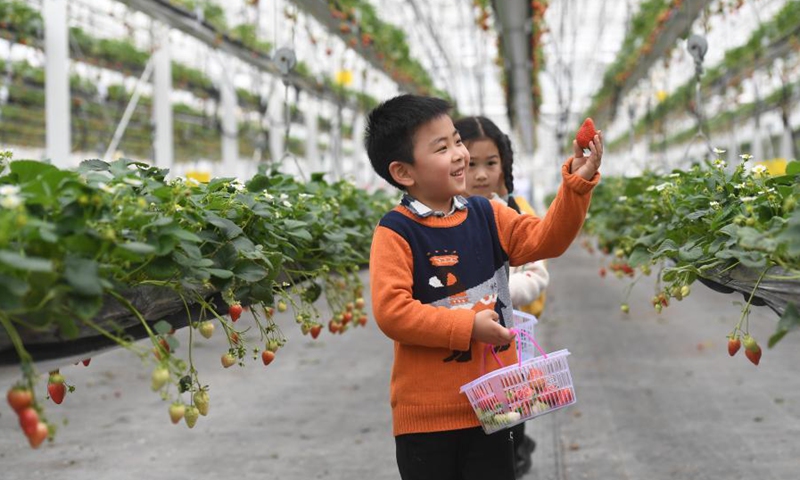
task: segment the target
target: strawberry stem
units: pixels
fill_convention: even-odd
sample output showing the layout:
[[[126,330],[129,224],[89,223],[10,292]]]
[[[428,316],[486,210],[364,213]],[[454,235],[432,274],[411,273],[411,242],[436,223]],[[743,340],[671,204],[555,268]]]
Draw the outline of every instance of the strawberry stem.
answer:
[[[759,286],[766,273],[772,266],[767,266],[761,273],[758,279],[755,284],[753,289],[743,310],[739,321],[734,330],[734,332],[737,330],[742,331],[746,334],[749,334],[749,315],[752,301]],[[741,327],[743,322],[747,323],[743,331]]]

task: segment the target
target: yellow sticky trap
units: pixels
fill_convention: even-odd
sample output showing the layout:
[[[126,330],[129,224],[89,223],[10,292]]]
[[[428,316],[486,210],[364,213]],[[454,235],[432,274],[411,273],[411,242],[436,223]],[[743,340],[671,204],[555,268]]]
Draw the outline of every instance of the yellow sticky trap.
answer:
[[[754,163],[758,165],[762,165],[767,168],[767,170],[770,176],[780,176],[785,175],[787,163],[786,159],[782,158],[774,158]]]
[[[351,70],[341,70],[336,73],[335,78],[335,82],[339,85],[344,86],[348,86],[352,84],[353,78],[353,74]]]
[[[186,178],[194,180],[200,183],[208,183],[211,178],[210,172],[204,171],[198,171],[192,170],[185,173]]]

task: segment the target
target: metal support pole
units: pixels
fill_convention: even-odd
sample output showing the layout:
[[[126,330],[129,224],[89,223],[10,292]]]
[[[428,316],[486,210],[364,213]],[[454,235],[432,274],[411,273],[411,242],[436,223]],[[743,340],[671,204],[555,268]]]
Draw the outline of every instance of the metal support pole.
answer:
[[[158,25],[156,29],[155,38],[159,39],[153,54],[154,72],[154,86],[153,119],[155,126],[154,150],[155,156],[155,164],[164,168],[172,168],[174,159],[173,122],[173,113],[171,101],[172,83],[169,31],[167,27]]]
[[[138,103],[139,98],[141,95],[142,85],[148,82],[154,68],[154,64],[153,57],[150,57],[141,76],[136,85],[132,96],[117,127],[111,142],[106,151],[104,157],[104,161],[110,161],[119,144]]]
[[[221,136],[223,171],[230,173],[240,174],[238,167],[239,158],[238,143],[238,126],[236,116],[237,99],[235,89],[232,83],[226,78],[227,72],[225,68],[221,72],[222,79],[219,84],[222,112],[221,125],[222,129]]]
[[[69,78],[68,28],[67,17],[67,0],[44,0],[42,4],[42,14],[44,19],[45,35],[45,81],[46,157],[57,166],[64,167],[71,166],[71,122]]]
[[[308,99],[304,109],[305,116],[306,140],[306,164],[311,172],[321,171],[320,157],[318,143],[318,110],[316,102],[312,99]]]
[[[352,130],[353,128],[353,163],[356,170],[354,173],[355,179],[358,186],[364,186],[369,180],[369,174],[372,170],[364,146],[364,138],[366,123],[364,115],[357,111],[354,116]]]
[[[270,96],[268,108],[268,116],[270,120],[269,141],[271,162],[280,162],[283,157],[284,151],[284,144],[285,128],[287,127],[284,113],[285,109],[285,86],[278,80],[273,80],[273,84],[270,90]]]

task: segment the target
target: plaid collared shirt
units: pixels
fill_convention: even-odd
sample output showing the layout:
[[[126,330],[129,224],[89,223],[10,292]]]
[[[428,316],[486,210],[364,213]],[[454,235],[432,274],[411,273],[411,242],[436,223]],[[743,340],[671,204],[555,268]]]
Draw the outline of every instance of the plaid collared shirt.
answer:
[[[445,217],[453,214],[458,210],[463,210],[467,208],[467,200],[463,197],[459,195],[453,197],[453,204],[451,209],[449,212],[435,211],[420,201],[408,194],[404,194],[400,203],[415,215],[421,218],[425,218],[430,216]]]

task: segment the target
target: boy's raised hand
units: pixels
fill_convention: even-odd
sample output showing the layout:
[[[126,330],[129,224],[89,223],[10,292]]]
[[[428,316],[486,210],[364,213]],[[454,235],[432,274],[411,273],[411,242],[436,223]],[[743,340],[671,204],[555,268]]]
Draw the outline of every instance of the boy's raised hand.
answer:
[[[583,149],[579,147],[577,141],[573,139],[574,157],[571,168],[571,172],[578,175],[587,180],[591,179],[599,169],[602,160],[603,150],[602,133],[598,131],[589,144],[590,155],[586,156]]]
[[[492,310],[483,310],[475,314],[472,338],[481,342],[493,345],[505,345],[511,342],[514,338],[514,334],[498,323],[498,314]]]

